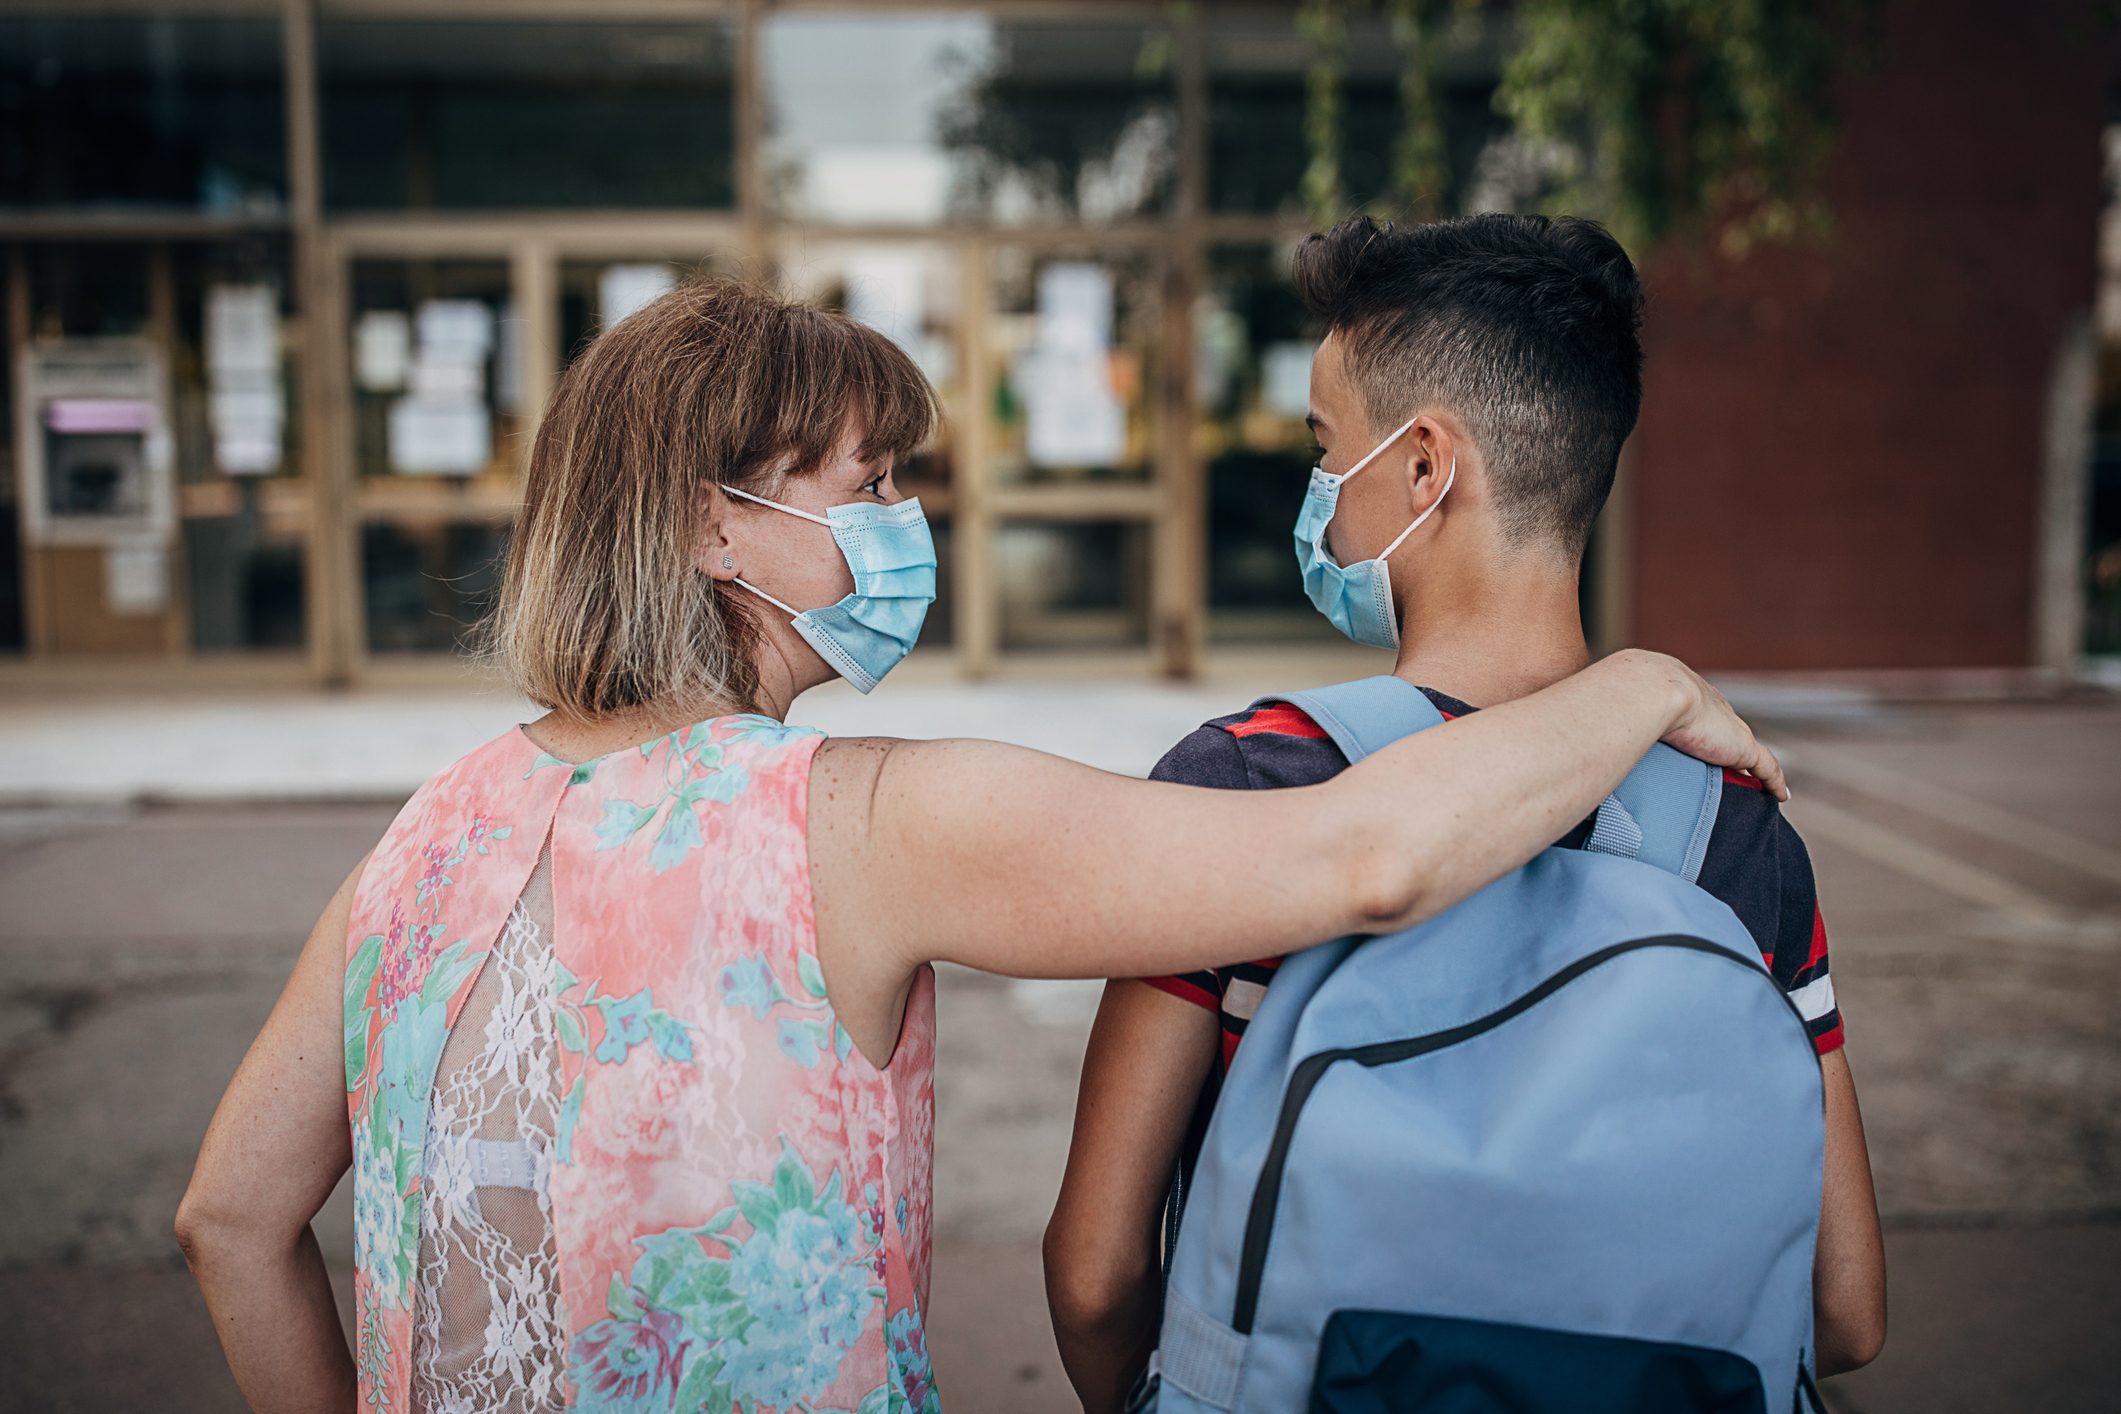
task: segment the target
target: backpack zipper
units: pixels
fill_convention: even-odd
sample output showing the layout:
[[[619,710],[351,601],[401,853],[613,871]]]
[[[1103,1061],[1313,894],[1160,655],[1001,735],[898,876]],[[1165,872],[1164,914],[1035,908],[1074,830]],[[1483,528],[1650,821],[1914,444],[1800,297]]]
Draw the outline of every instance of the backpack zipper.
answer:
[[[1596,967],[1628,953],[1648,948],[1669,947],[1715,955],[1742,967],[1749,965],[1725,948],[1702,939],[1679,935],[1664,935],[1611,945],[1577,960],[1503,1006],[1469,1023],[1422,1035],[1312,1053],[1297,1064],[1287,1087],[1271,1144],[1247,1215],[1232,1323],[1237,1334],[1249,1336],[1253,1329],[1266,1257],[1295,1128],[1310,1095],[1329,1068],[1344,1060],[1372,1068],[1422,1056],[1459,1044],[1507,1022]],[[1802,1029],[1803,1019],[1780,986],[1774,990]],[[1766,980],[1773,980],[1764,970],[1754,969]]]

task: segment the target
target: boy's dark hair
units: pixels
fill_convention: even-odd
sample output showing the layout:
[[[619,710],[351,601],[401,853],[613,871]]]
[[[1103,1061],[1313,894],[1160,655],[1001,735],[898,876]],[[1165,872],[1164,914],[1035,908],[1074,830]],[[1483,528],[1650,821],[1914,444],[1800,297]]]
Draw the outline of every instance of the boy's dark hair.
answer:
[[[1293,259],[1294,284],[1309,308],[1343,338],[1346,367],[1380,436],[1432,401],[1463,417],[1482,450],[1506,533],[1518,541],[1544,539],[1580,556],[1613,483],[1619,450],[1636,423],[1641,400],[1641,285],[1619,243],[1598,223],[1580,218],[1486,214],[1403,228],[1358,215],[1303,240]]]

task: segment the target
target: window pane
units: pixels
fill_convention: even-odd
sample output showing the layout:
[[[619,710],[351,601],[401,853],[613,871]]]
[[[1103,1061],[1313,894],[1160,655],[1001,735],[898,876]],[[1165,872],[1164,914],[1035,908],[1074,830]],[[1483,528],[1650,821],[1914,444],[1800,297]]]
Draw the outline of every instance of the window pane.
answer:
[[[277,523],[260,509],[260,486],[252,482],[241,487],[241,507],[236,515],[185,519],[183,529],[185,557],[188,569],[192,646],[199,651],[299,648],[305,640],[304,543],[297,525]]]
[[[1154,461],[1152,404],[1160,312],[1158,262],[1143,254],[1100,260],[1007,247],[996,252],[994,346],[999,387],[994,398],[996,476],[1002,481],[1047,482],[1148,479]]]
[[[115,242],[40,243],[26,247],[29,281],[31,334],[36,339],[107,336],[136,336],[148,333],[149,253],[145,245]]]
[[[362,556],[369,650],[374,653],[459,651],[467,646],[471,631],[491,603],[499,581],[499,559],[506,540],[506,527],[488,523],[433,523],[408,518],[365,524],[362,529]]]
[[[733,44],[729,27],[721,23],[327,19],[318,25],[325,199],[335,209],[702,208],[734,205]]]
[[[680,259],[567,259],[559,264],[560,293],[558,367],[563,370],[596,333],[691,276],[712,273],[734,273],[739,262],[735,251],[719,250]]]
[[[1217,211],[1303,213],[1302,175],[1310,157],[1305,132],[1305,72],[1313,53],[1291,7],[1286,11],[1223,15],[1209,20],[1206,37],[1210,110],[1208,187],[1210,207]],[[1404,203],[1392,173],[1396,147],[1406,122],[1399,95],[1401,57],[1384,16],[1358,14],[1347,17],[1348,41],[1340,93],[1340,178],[1345,208],[1352,211],[1374,202]],[[1486,143],[1504,126],[1490,105],[1495,79],[1491,51],[1477,45],[1452,50],[1439,75],[1449,167],[1463,191]],[[1463,200],[1446,193],[1442,209],[1458,210]]]
[[[2082,559],[2085,612],[2082,652],[2107,661],[2121,654],[2121,92],[2117,92],[2103,138],[2107,192],[2099,226],[2095,327],[2098,344],[2098,371],[2090,440],[2085,540]]]
[[[943,220],[1113,219],[1165,210],[1173,189],[1176,126],[1173,81],[1145,26],[1066,20],[1010,20],[967,11],[879,13],[794,13],[769,16],[763,36],[771,195],[781,212],[802,218],[846,222],[929,222]]]
[[[1209,489],[1210,636],[1222,641],[1333,639],[1333,628],[1307,603],[1293,552],[1291,534],[1313,461],[1311,435],[1303,420],[1307,410],[1309,366],[1316,340],[1305,311],[1287,278],[1287,250],[1250,245],[1210,249],[1208,292],[1196,313],[1196,365]]]
[[[510,296],[509,273],[505,262],[469,260],[373,260],[353,263],[352,350],[357,467],[363,477],[421,476],[454,478],[481,490],[512,489],[516,483],[521,425],[518,322]]]
[[[292,478],[300,475],[291,339],[295,330],[289,242],[279,234],[231,242],[168,247],[173,283],[176,341],[168,359],[176,473],[181,484],[220,487],[261,477]]]
[[[1004,648],[1143,646],[1148,642],[1148,573],[1150,529],[1146,523],[1129,521],[1058,524],[1005,523],[997,533],[996,558],[1001,587],[1001,637]]]
[[[279,22],[271,18],[143,16],[40,17],[0,17],[0,205],[42,207],[123,205],[177,207],[222,214],[276,214],[284,208],[286,147]]]
[[[0,654],[20,654],[26,646],[22,525],[18,503],[20,472],[16,462],[16,352],[0,340]],[[14,311],[10,303],[13,282],[0,279],[0,329],[13,328]]]

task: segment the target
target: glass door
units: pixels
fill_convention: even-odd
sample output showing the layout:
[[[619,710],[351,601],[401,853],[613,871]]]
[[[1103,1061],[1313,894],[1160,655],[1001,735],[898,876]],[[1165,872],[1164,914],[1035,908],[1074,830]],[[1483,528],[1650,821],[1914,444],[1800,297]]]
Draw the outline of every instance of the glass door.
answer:
[[[356,527],[350,609],[359,655],[370,662],[420,660],[449,664],[468,648],[497,588],[500,556],[519,500],[537,421],[554,383],[576,351],[605,327],[694,271],[736,268],[736,233],[730,223],[685,221],[670,235],[642,234],[638,222],[548,221],[492,227],[465,222],[377,225],[341,238],[339,257],[346,299],[343,336],[346,427],[343,436]]]

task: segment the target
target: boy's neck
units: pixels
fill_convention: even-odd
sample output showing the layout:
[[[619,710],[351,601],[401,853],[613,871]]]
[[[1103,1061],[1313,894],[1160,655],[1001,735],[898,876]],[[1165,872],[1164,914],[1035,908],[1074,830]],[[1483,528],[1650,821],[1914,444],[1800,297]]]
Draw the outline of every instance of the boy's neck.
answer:
[[[1492,706],[1531,694],[1584,668],[1591,660],[1582,626],[1576,572],[1561,570],[1549,562],[1525,556],[1490,568],[1487,573],[1457,577],[1454,582],[1423,587],[1404,608],[1395,674],[1413,684],[1434,689],[1475,707]]]

